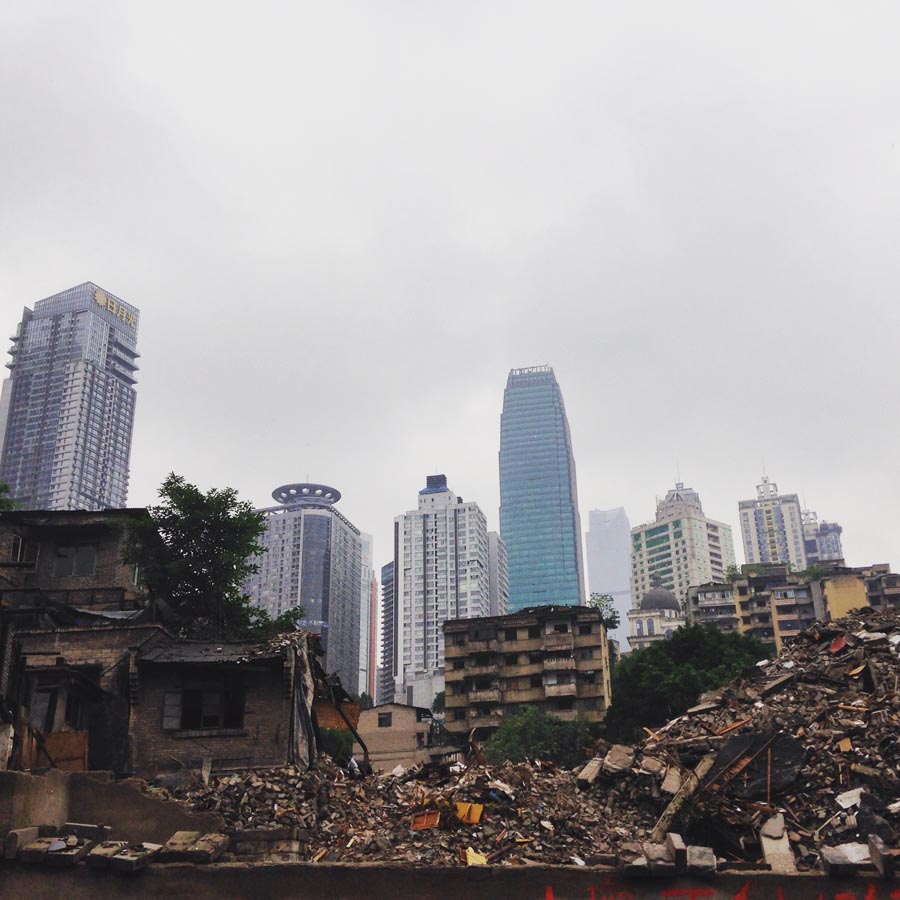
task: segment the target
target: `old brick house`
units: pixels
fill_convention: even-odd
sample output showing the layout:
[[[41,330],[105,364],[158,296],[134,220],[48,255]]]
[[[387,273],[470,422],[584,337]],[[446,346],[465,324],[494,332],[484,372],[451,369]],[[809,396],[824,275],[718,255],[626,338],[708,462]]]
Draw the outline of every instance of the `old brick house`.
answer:
[[[316,755],[316,731],[312,709],[320,651],[319,638],[299,631],[263,644],[185,641],[173,636],[157,618],[134,566],[122,560],[129,521],[148,515],[144,509],[94,511],[0,512],[0,768],[58,767],[71,770],[108,769],[118,773],[147,772],[204,762],[213,768],[309,763]]]

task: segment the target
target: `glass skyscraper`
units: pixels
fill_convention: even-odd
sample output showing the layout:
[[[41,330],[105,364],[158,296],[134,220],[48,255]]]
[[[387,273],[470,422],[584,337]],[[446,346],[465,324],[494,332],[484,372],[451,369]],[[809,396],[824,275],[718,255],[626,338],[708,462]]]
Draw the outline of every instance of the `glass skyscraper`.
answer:
[[[506,386],[501,421],[500,463],[501,535],[507,547],[509,574],[510,612],[537,605],[579,605],[584,603],[584,569],[574,460],[570,432],[560,389],[551,366],[511,369]]]
[[[362,615],[363,538],[359,530],[333,506],[341,499],[340,491],[326,485],[306,483],[279,486],[271,495],[281,505],[255,510],[264,516],[267,530],[258,540],[267,550],[253,560],[260,568],[245,581],[244,588],[254,605],[266,609],[273,618],[299,605],[305,611],[300,626],[321,635],[325,657],[324,667],[328,673],[337,673],[344,688],[351,693],[358,691],[361,643],[369,641],[367,633],[361,640],[361,631],[366,624]]]
[[[36,303],[33,311],[27,308],[12,340],[10,376],[4,383],[0,403],[0,482],[9,483],[11,496],[23,509],[97,509],[126,506],[132,431],[135,407],[136,344],[140,311],[89,281]]]

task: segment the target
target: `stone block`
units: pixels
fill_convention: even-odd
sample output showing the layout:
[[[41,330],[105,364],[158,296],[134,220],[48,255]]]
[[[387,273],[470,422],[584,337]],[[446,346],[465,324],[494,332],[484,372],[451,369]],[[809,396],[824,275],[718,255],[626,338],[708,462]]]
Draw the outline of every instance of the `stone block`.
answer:
[[[199,864],[205,864],[213,862],[227,850],[230,843],[230,836],[219,833],[212,833],[205,835],[199,839],[185,852],[187,861]]]
[[[686,848],[686,852],[687,872],[693,874],[714,874],[716,871],[716,859],[715,854],[712,848],[691,845]]]
[[[20,849],[26,845],[38,839],[39,835],[39,829],[36,825],[30,827],[12,830],[7,833],[4,844],[4,859],[15,859]]]

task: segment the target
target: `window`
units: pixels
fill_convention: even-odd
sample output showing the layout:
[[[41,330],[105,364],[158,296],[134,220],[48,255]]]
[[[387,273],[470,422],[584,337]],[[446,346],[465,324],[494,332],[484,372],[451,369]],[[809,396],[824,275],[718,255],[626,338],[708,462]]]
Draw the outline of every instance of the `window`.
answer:
[[[540,638],[540,626],[533,626],[528,628],[528,638]]]
[[[509,628],[504,630],[504,640],[509,641],[515,641],[517,637],[517,629],[513,628]]]
[[[543,680],[541,675],[536,675],[530,677],[530,688],[540,688],[543,684]]]
[[[591,634],[591,624],[580,624],[579,627],[579,635],[587,635]]]
[[[37,543],[24,541],[22,537],[18,535],[13,535],[12,540],[10,561],[20,563],[33,563],[37,560],[38,547]]]
[[[185,681],[181,690],[167,692],[164,697],[163,730],[208,730],[239,729],[243,727],[244,720],[245,694],[243,678],[233,673],[205,679],[190,679]]]
[[[378,713],[378,728],[388,728],[392,727],[392,713],[390,712]]]
[[[52,577],[85,576],[90,576],[94,575],[97,548],[93,545],[82,545],[78,546],[57,547],[54,555]]]
[[[558,623],[553,626],[553,632],[556,633],[565,634],[569,633],[569,629],[568,624],[564,623]]]

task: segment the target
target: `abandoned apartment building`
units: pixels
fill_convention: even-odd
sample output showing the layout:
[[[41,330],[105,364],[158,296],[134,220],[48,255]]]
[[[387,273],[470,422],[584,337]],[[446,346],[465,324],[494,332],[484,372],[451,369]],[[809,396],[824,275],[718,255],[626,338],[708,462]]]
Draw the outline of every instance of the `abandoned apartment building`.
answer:
[[[712,582],[689,588],[687,599],[687,618],[689,623],[710,625],[724,631],[732,631],[754,637],[778,651],[817,620],[842,618],[852,610],[870,607],[880,609],[900,602],[900,576],[891,573],[889,564],[877,564],[861,567],[846,567],[842,560],[820,561],[812,572],[791,572],[788,566],[781,564],[762,564],[744,565],[740,574],[726,582]]]
[[[301,631],[262,644],[188,641],[173,636],[155,615],[133,567],[122,560],[128,521],[147,511],[128,509],[97,512],[3,512],[0,522],[0,768],[59,768],[75,771],[98,769],[141,774],[184,766],[219,768],[307,764],[315,757],[315,698],[321,650],[318,636]]]
[[[587,607],[545,606],[527,609],[505,616],[449,620],[444,625],[445,651],[445,726],[449,733],[458,735],[473,729],[496,729],[508,715],[524,705],[537,706],[553,717],[569,720],[581,716],[591,721],[601,721],[605,716],[611,699],[609,643],[600,611]]]

